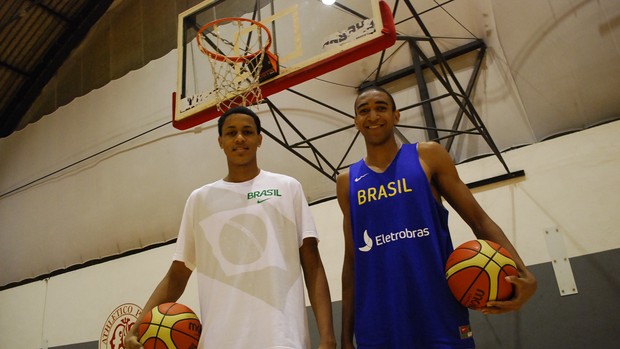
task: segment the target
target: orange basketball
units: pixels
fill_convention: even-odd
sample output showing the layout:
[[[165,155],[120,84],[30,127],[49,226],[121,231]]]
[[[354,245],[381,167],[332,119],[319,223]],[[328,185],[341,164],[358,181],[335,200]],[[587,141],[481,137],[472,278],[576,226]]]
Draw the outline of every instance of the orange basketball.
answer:
[[[474,309],[484,307],[488,301],[509,299],[513,292],[513,285],[505,280],[506,276],[518,274],[515,264],[507,250],[492,241],[482,240],[473,240],[464,243],[456,248],[448,258],[445,269],[445,274],[450,290],[459,302],[466,307]]]
[[[139,340],[145,349],[193,349],[197,348],[201,332],[201,324],[196,314],[188,307],[182,304],[176,303],[164,303],[155,307],[145,315],[139,327]]]

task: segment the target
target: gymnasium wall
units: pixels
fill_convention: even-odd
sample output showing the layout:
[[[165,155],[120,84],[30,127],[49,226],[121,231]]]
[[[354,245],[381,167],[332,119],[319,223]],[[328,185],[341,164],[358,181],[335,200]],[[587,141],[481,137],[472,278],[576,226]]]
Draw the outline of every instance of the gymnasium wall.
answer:
[[[472,322],[480,348],[611,348],[616,344],[614,327],[618,323],[620,311],[617,296],[620,286],[619,275],[613,268],[620,263],[620,236],[615,233],[620,198],[617,194],[617,174],[620,170],[619,121],[504,153],[513,169],[525,169],[525,178],[481,188],[475,191],[476,197],[493,218],[500,224],[539,280],[539,292],[521,312],[498,316],[485,316],[472,312]],[[97,348],[105,322],[116,307],[127,302],[141,306],[168,267],[173,246],[169,245],[0,292],[0,339],[0,349],[25,348]],[[320,246],[331,288],[337,324],[339,311],[342,246],[340,213],[334,200],[311,206],[321,234]],[[558,228],[577,288],[576,294],[565,296],[560,294],[544,232],[551,227]],[[495,171],[492,159],[483,159],[457,166],[464,180]],[[472,237],[458,217],[453,214],[451,224],[455,244]],[[198,309],[195,281],[193,277],[180,301]]]
[[[82,243],[84,229],[96,230],[100,236],[109,237],[118,229],[121,237],[134,238],[143,231],[159,231],[164,240],[175,238],[183,202],[192,189],[225,175],[225,159],[217,147],[213,126],[182,132],[170,128],[170,95],[176,80],[176,51],[172,52],[155,61],[75,100],[6,139],[0,139],[0,187],[10,189],[40,177],[150,129],[156,130],[142,138],[131,141],[111,153],[105,153],[24,192],[0,200],[1,241],[19,237],[26,222],[59,246],[33,241],[33,250],[9,251],[0,242],[0,253],[22,253],[36,259],[39,250],[54,249],[56,258],[66,258],[60,247]],[[615,334],[620,312],[617,296],[620,290],[619,275],[612,268],[620,263],[620,234],[616,233],[620,203],[618,174],[620,170],[620,122],[614,122],[503,153],[511,170],[525,170],[525,177],[476,189],[474,193],[481,204],[500,225],[539,279],[539,292],[520,313],[485,317],[472,312],[472,320],[480,348],[610,348],[616,345]],[[168,267],[173,246],[168,245],[1,291],[0,293],[0,349],[72,348],[97,348],[106,321],[117,306],[127,303],[142,305]],[[320,248],[328,275],[338,324],[342,254],[341,216],[334,200],[311,206],[321,235]],[[557,231],[576,283],[576,294],[561,296],[556,279],[553,260],[545,233],[550,229]],[[466,183],[502,173],[494,156],[458,165],[458,171]],[[462,221],[452,211],[450,226],[457,244],[473,237]],[[306,170],[299,160],[281,152],[282,163],[268,169],[288,173],[291,168]],[[193,278],[180,301],[198,309],[196,286]],[[259,156],[266,158],[279,151],[278,145],[266,139]],[[64,227],[76,232],[75,238],[55,242],[53,236]],[[78,226],[74,217],[63,213],[81,208],[80,217],[91,219]],[[96,225],[112,206],[120,213],[100,226]],[[18,266],[2,265],[2,273],[7,273]],[[142,211],[133,210],[137,201],[143,207]],[[14,236],[8,236],[6,231],[18,231]],[[145,247],[155,241],[143,241]],[[105,256],[115,251],[102,251]]]

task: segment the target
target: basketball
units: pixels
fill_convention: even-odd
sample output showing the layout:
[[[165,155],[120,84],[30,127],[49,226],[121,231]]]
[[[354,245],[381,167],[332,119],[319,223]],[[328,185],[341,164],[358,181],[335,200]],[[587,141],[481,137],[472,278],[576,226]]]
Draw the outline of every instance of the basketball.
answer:
[[[201,324],[196,314],[188,307],[182,304],[176,303],[164,303],[155,307],[146,314],[139,326],[138,337],[140,342],[145,349],[193,349],[197,348],[201,332]]]
[[[446,262],[445,273],[449,288],[455,297],[463,306],[474,309],[484,307],[488,301],[501,300],[508,300],[513,294],[513,285],[505,280],[506,276],[518,274],[516,265],[508,251],[495,242],[484,240],[472,240],[462,244],[453,251]]]

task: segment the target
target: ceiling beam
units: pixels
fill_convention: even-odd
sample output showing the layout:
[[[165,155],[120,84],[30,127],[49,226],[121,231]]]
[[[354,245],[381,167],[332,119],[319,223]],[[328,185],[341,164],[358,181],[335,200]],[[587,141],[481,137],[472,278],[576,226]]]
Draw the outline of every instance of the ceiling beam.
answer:
[[[100,1],[88,1],[81,14],[76,17],[83,19],[61,37],[56,46],[49,50],[49,51],[40,64],[17,92],[16,96],[3,112],[3,116],[0,120],[0,137],[6,137],[15,131],[23,117],[40,94],[43,89],[56,73],[71,53],[82,41],[91,28],[105,13],[114,0],[102,0]]]

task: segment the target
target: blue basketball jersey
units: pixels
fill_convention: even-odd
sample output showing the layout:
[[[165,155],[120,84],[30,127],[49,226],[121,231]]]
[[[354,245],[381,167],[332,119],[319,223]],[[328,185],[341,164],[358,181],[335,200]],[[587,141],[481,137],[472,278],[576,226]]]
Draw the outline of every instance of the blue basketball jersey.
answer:
[[[448,228],[448,212],[433,196],[428,180],[419,160],[416,144],[402,146],[396,157],[384,173],[377,173],[370,169],[362,159],[349,169],[351,221],[355,253],[355,336],[359,349],[470,348],[475,347],[469,326],[468,310],[459,304],[448,288],[444,270],[445,263],[453,248]]]

